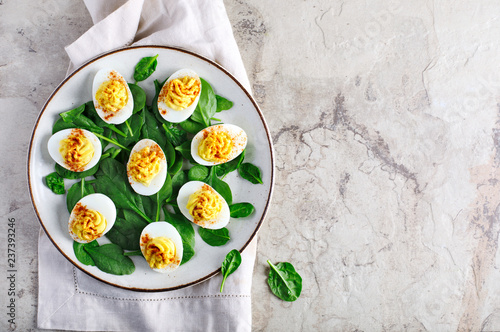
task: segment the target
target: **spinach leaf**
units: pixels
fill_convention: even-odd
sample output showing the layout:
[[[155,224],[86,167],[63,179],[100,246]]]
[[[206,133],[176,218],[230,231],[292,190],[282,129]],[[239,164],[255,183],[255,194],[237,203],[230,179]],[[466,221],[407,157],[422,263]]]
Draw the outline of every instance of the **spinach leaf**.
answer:
[[[217,177],[215,169],[216,169],[213,165],[210,170],[210,173],[206,181],[206,183],[213,187],[226,201],[228,205],[232,205],[232,193],[230,188],[228,184],[222,180],[221,180]]]
[[[76,257],[82,264],[91,266],[95,266],[95,264],[93,260],[84,249],[85,247],[90,248],[96,247],[99,246],[98,242],[94,240],[94,241],[87,243],[81,243],[74,241],[73,246],[74,252]]]
[[[129,210],[122,210],[123,216],[117,218],[114,225],[108,233],[106,233],[106,237],[112,242],[120,246],[121,248],[129,250],[138,250],[140,247],[140,239],[141,233],[144,228],[147,224],[140,216],[133,212]]]
[[[90,101],[85,104],[85,110],[84,115],[94,123],[97,127],[102,128],[102,129],[107,128],[121,136],[125,137],[127,135],[126,134],[117,128],[114,124],[110,124],[101,119],[96,110],[93,101]],[[102,131],[97,133],[102,134]]]
[[[215,229],[208,229],[200,227],[199,226],[198,232],[203,241],[210,245],[211,246],[221,246],[226,244],[230,239],[230,237],[229,232],[227,228]]]
[[[113,158],[113,159],[117,157],[122,151],[122,149],[116,147],[112,147],[108,149],[101,155],[101,160],[107,158]]]
[[[54,124],[52,130],[52,134],[54,134],[59,131],[66,129],[74,128],[76,126],[72,123],[69,123],[65,122],[62,118],[58,118]]]
[[[53,172],[46,176],[45,179],[46,184],[51,191],[56,194],[60,195],[65,194],[64,180],[63,179],[57,172]]]
[[[119,246],[113,243],[109,243],[101,246],[88,248],[84,246],[84,250],[90,255],[94,262],[97,267],[104,272],[116,275],[127,275],[132,274],[135,270],[135,266],[132,260],[128,257],[123,254],[123,249]]]
[[[79,200],[86,196],[95,192],[93,186],[85,181],[85,179],[81,179],[81,181],[77,182],[72,185],[68,191],[66,198],[66,202],[68,211],[70,213]]]
[[[148,138],[153,140],[161,146],[164,146],[166,141],[165,131],[160,129],[161,127],[151,110],[150,111],[147,106],[141,113],[143,118],[143,124],[141,132],[141,138]]]
[[[180,145],[175,147],[175,149],[181,153],[183,157],[189,161],[193,164],[196,164],[191,154],[191,140],[187,141],[186,141]]]
[[[168,168],[171,168],[175,162],[176,158],[176,151],[171,143],[167,140],[165,145],[163,149],[164,152],[166,157],[166,160]]]
[[[200,78],[202,84],[200,96],[197,106],[190,119],[194,121],[202,124],[206,127],[211,126],[211,119],[216,112],[217,108],[217,102],[214,91],[209,83],[204,80],[205,79]]]
[[[64,112],[60,113],[60,117],[62,118],[64,122],[69,123],[70,123],[74,122],[77,117],[82,113],[85,111],[85,104],[83,104],[78,107],[74,109]]]
[[[102,134],[104,131],[102,127],[98,126],[90,119],[82,114],[80,114],[72,119],[74,120],[70,122],[65,122],[62,117],[58,119],[55,123],[53,127],[53,134],[61,130],[65,129],[74,128],[78,128],[85,129],[92,132],[96,134]]]
[[[152,220],[144,213],[141,196],[133,191],[130,186],[124,165],[114,159],[107,158],[101,161],[101,165],[98,172],[95,175],[96,178],[95,182],[96,190],[106,195],[112,199],[117,208],[128,209],[137,213],[147,221],[152,223]]]
[[[153,57],[145,57],[140,60],[136,65],[134,72],[134,80],[137,82],[142,81],[148,78],[156,70],[157,64],[157,59],[158,55],[157,55]]]
[[[134,114],[140,111],[145,107],[146,103],[146,94],[144,90],[139,86],[135,84],[128,83],[128,85],[132,94],[134,103],[133,111],[133,115]]]
[[[74,172],[67,169],[63,167],[56,163],[55,168],[56,171],[59,176],[63,178],[70,179],[78,179],[85,178],[87,177],[95,174],[99,168],[99,164],[96,165],[90,169],[80,172]]]
[[[222,264],[221,269],[221,273],[222,271],[223,278],[220,289],[220,292],[222,292],[226,280],[228,276],[238,269],[241,263],[241,256],[238,250],[234,249],[227,254],[225,259]]]
[[[116,136],[116,140],[123,146],[128,146],[139,141],[142,127],[144,123],[141,114],[133,114],[127,121],[121,124],[117,125],[117,128],[127,134],[125,137],[120,135]]]
[[[71,122],[73,123],[75,127],[85,129],[90,131],[94,133],[95,134],[101,134],[105,133],[103,127],[96,125],[91,119],[86,116],[82,114],[78,115],[80,116],[75,117],[75,119]]]
[[[167,80],[166,78],[163,82],[161,82],[157,80],[154,81],[155,89],[155,95],[153,98],[151,108],[158,122],[162,123],[166,123],[166,120],[162,117],[158,108],[158,101],[159,95],[163,86]]]
[[[196,165],[192,167],[191,167],[188,172],[188,180],[191,181],[204,181],[207,177],[209,174],[209,170],[206,166],[200,165]]]
[[[225,110],[229,110],[233,106],[233,102],[221,96],[217,95],[216,94],[217,107],[216,112],[220,112]]]
[[[169,123],[163,123],[162,127],[164,128],[166,134],[167,140],[171,142],[174,146],[177,146],[183,143],[186,139],[186,132],[178,128],[175,124]]]
[[[188,118],[184,121],[179,123],[179,126],[185,131],[192,134],[195,134],[204,129],[205,127],[204,125],[194,121]]]
[[[168,172],[172,177],[176,174],[182,169],[183,165],[183,157],[182,155],[179,151],[175,151],[175,160],[172,166],[168,168]]]
[[[177,229],[182,239],[183,245],[183,257],[181,263],[181,265],[187,262],[194,256],[195,252],[195,232],[191,222],[182,215],[172,214],[164,207],[165,220]]]
[[[172,180],[169,174],[167,174],[166,179],[163,186],[162,187],[156,194],[149,196],[152,200],[154,203],[156,213],[155,216],[155,221],[159,221],[160,217],[160,212],[162,207],[172,195]]]
[[[223,178],[228,174],[233,171],[234,171],[239,168],[244,159],[246,150],[243,150],[241,154],[237,157],[234,159],[230,161],[216,166],[216,170],[217,176]]]
[[[240,202],[242,203],[237,203],[229,206],[230,210],[230,217],[233,218],[239,218],[246,217],[250,215],[254,212],[254,206],[250,203],[244,202]]]
[[[262,181],[260,169],[256,166],[250,163],[242,163],[238,169],[240,176],[254,184],[260,184],[264,183]]]
[[[300,295],[302,288],[302,279],[300,275],[296,272],[292,264],[285,262],[278,263],[275,267],[268,259],[268,264],[270,265],[271,269],[268,276],[268,283],[272,291],[276,296],[285,301],[295,301]]]
[[[188,171],[178,171],[172,178],[172,188],[173,192],[171,197],[176,197],[180,188],[183,185],[188,181],[188,174],[187,176]]]

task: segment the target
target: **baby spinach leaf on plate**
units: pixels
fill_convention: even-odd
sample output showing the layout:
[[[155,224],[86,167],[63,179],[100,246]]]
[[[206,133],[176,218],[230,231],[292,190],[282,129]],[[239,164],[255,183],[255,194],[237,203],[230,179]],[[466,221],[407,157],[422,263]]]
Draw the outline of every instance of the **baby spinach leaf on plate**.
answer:
[[[106,195],[112,199],[117,208],[128,209],[137,213],[147,221],[152,223],[152,219],[145,214],[142,203],[141,196],[133,191],[130,186],[124,165],[114,159],[107,158],[101,161],[101,165],[99,170],[95,175],[96,179],[95,184],[97,191]]]
[[[242,163],[238,169],[238,171],[241,177],[250,182],[254,184],[262,184],[261,172],[259,168],[256,166],[250,163]]]
[[[175,146],[177,146],[183,143],[186,139],[186,132],[178,128],[177,125],[170,123],[163,123],[162,126],[164,128],[167,139],[167,140]]]
[[[174,226],[179,233],[182,239],[183,245],[183,257],[181,263],[181,265],[187,262],[194,256],[195,252],[195,232],[191,222],[181,215],[177,214],[172,214],[164,207],[165,221]]]
[[[203,241],[210,245],[211,246],[221,246],[226,244],[230,239],[230,237],[229,232],[227,228],[215,229],[208,229],[201,227],[199,227],[198,232]]]
[[[172,166],[168,168],[168,172],[172,177],[176,174],[182,169],[183,165],[183,157],[182,155],[179,151],[175,151],[175,160]]]
[[[231,218],[241,218],[246,217],[252,214],[255,210],[254,206],[250,203],[244,202],[240,202],[242,203],[236,203],[229,206],[230,210],[230,214]]]
[[[191,140],[187,141],[186,141],[180,145],[175,147],[175,149],[181,153],[183,157],[189,161],[193,164],[195,164],[196,163],[193,158],[191,154]]]
[[[72,123],[77,117],[85,111],[85,104],[83,104],[78,107],[74,109],[64,112],[60,113],[60,117],[62,118],[64,122],[68,123]]]
[[[94,123],[97,127],[104,128],[102,129],[107,128],[121,136],[126,136],[126,134],[119,129],[113,124],[108,123],[101,119],[102,118],[98,115],[94,105],[93,101],[90,101],[85,104],[85,110],[84,115]],[[101,134],[103,133],[98,133]]]
[[[140,111],[145,107],[146,103],[146,94],[145,92],[139,85],[128,83],[128,85],[131,91],[133,97],[134,105],[133,110],[133,114],[134,114]]]
[[[139,141],[141,137],[141,131],[143,124],[143,117],[139,114],[133,114],[127,121],[121,124],[117,125],[118,129],[126,134],[126,136],[117,135],[116,138],[117,142],[126,147]]]
[[[92,175],[96,173],[99,167],[99,164],[98,164],[91,168],[85,171],[79,172],[74,172],[67,169],[63,167],[56,163],[55,168],[56,171],[59,176],[63,178],[70,179],[78,179],[85,178]]]
[[[92,132],[96,134],[101,134],[104,132],[103,128],[98,126],[90,119],[84,115],[81,114],[74,118],[74,121],[70,122],[64,122],[63,118],[59,118],[54,124],[52,132],[55,133],[59,131],[64,129],[77,128],[84,129]]]
[[[300,296],[302,288],[302,279],[300,275],[294,269],[293,265],[287,262],[282,262],[274,265],[268,260],[268,264],[270,265],[271,269],[268,276],[268,285],[270,286],[271,290],[276,296],[285,301],[294,301]]]
[[[53,172],[46,176],[45,179],[46,184],[51,191],[56,194],[61,195],[65,194],[66,191],[64,185],[64,180],[57,172]]]
[[[162,207],[172,195],[172,180],[169,174],[167,174],[166,179],[163,186],[162,187],[156,194],[149,196],[152,200],[154,203],[155,207],[153,211],[156,211],[155,216],[155,221],[159,221],[160,217],[160,212]]]
[[[206,166],[200,165],[195,165],[189,169],[188,174],[188,180],[191,181],[203,181],[206,179],[209,174],[209,170]]]
[[[88,195],[95,193],[94,188],[90,183],[86,183],[85,179],[81,179],[81,181],[77,182],[72,185],[68,191],[66,198],[66,202],[68,211],[70,213],[79,200]]]
[[[158,55],[157,55],[153,57],[145,57],[143,58],[136,64],[134,72],[134,80],[137,82],[142,81],[148,78],[156,70],[157,64],[157,59]]]
[[[90,248],[96,247],[99,246],[98,242],[94,240],[94,241],[87,243],[81,243],[74,241],[73,246],[74,252],[76,257],[82,264],[90,266],[95,266],[95,264],[92,258],[84,249],[85,247]]]
[[[221,266],[221,270],[223,277],[222,284],[221,282],[220,292],[222,292],[226,280],[228,276],[237,270],[241,263],[241,256],[238,250],[234,249],[233,248],[226,256],[226,257]]]
[[[97,267],[104,272],[116,275],[127,275],[132,274],[135,270],[135,266],[132,260],[128,257],[123,254],[123,249],[119,246],[113,243],[109,243],[101,246],[88,248],[84,246],[84,250],[90,255],[94,262]]]
[[[141,112],[143,119],[143,124],[141,132],[141,138],[148,138],[153,140],[161,146],[164,146],[166,141],[165,131],[161,129],[161,125],[157,121],[154,115],[151,110],[147,107]]]
[[[158,101],[159,95],[163,86],[167,80],[166,78],[163,82],[161,82],[157,80],[154,81],[155,89],[155,95],[152,101],[151,108],[152,112],[159,123],[165,123],[167,122],[161,115],[158,108]]]
[[[217,95],[214,97],[216,97],[217,105],[216,112],[220,112],[225,110],[229,110],[233,106],[233,102],[221,96]]]
[[[107,158],[115,158],[122,152],[122,148],[112,147],[108,149],[104,151],[104,152],[101,156],[101,160]]]
[[[180,171],[175,174],[172,178],[172,191],[173,189],[172,197],[176,197],[180,188],[188,181],[188,171],[186,170],[184,171]]]
[[[245,150],[243,150],[241,154],[239,156],[234,159],[230,161],[216,166],[216,172],[218,177],[223,178],[228,174],[233,171],[234,171],[239,168],[239,167],[243,161],[245,156]]]
[[[167,140],[163,149],[164,152],[166,157],[166,160],[168,168],[172,167],[175,162],[176,156],[176,150],[175,150],[173,145]]]
[[[129,210],[122,210],[123,217],[117,217],[114,225],[108,233],[106,233],[106,237],[112,242],[120,246],[121,248],[129,250],[138,250],[140,247],[139,243],[141,234],[142,231],[147,224],[140,216],[133,212]]]
[[[232,193],[230,188],[228,184],[222,180],[219,179],[216,174],[215,166],[211,166],[210,172],[209,176],[206,181],[207,185],[208,184],[216,190],[226,201],[228,205],[232,205]]]
[[[199,101],[197,106],[190,119],[194,121],[202,124],[206,127],[211,126],[211,119],[216,112],[217,108],[217,102],[214,91],[209,83],[204,80],[205,79],[200,78],[202,85]]]
[[[179,126],[185,131],[192,134],[195,134],[204,129],[205,127],[203,124],[196,122],[188,118],[184,121],[179,123]]]

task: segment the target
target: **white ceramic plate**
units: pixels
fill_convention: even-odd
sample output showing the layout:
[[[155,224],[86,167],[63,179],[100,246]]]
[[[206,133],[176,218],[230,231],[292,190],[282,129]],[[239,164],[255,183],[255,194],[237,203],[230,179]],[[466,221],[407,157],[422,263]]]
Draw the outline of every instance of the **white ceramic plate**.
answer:
[[[263,221],[270,203],[274,179],[274,161],[271,137],[263,116],[255,101],[239,82],[226,70],[219,65],[199,55],[184,50],[160,46],[141,46],[117,50],[98,57],[85,64],[73,73],[60,84],[46,102],[39,116],[32,134],[28,159],[28,174],[30,193],[35,211],[42,226],[53,243],[70,262],[91,276],[108,284],[123,288],[140,291],[166,291],[190,286],[208,279],[220,271],[220,266],[226,255],[232,248],[242,252],[256,235]],[[153,75],[139,84],[147,92],[149,105],[154,95],[154,79],[162,81],[179,68],[191,68],[211,84],[216,93],[234,102],[233,109],[216,114],[223,122],[237,125],[244,129],[249,137],[245,160],[260,167],[264,184],[255,185],[240,178],[236,171],[231,173],[224,179],[230,184],[233,195],[233,202],[251,202],[255,208],[255,213],[249,217],[231,220],[228,225],[231,239],[226,245],[219,247],[212,247],[204,243],[199,236],[195,224],[196,236],[195,256],[172,273],[166,275],[154,272],[148,267],[144,258],[139,256],[131,257],[136,266],[135,272],[127,276],[117,276],[105,273],[94,267],[83,265],[76,259],[73,249],[73,241],[67,231],[67,221],[69,217],[65,201],[65,195],[54,195],[43,182],[44,177],[54,171],[54,162],[47,152],[47,142],[51,135],[53,125],[58,118],[59,113],[72,109],[92,99],[91,92],[94,74],[102,67],[112,67],[122,74],[128,82],[133,82],[133,70],[138,61],[145,56],[153,56],[159,53],[157,69]],[[73,182],[65,180],[66,190]],[[103,238],[98,240],[102,244],[110,242]]]

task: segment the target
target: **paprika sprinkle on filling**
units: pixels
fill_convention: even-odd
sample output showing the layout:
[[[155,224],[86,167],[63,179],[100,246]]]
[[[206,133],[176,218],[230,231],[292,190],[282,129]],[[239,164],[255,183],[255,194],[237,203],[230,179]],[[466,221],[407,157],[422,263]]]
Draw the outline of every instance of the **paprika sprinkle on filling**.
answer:
[[[59,150],[68,169],[72,171],[77,172],[82,171],[85,166],[92,160],[95,151],[92,143],[85,135],[81,129],[73,129],[70,134],[67,138],[60,141],[60,146]]]

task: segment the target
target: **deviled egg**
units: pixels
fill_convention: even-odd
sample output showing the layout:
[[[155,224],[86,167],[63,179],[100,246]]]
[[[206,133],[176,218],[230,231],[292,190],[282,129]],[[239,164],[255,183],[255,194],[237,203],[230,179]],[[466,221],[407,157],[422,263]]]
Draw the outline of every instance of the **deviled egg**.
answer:
[[[48,152],[54,161],[63,167],[71,171],[78,172],[85,171],[93,167],[99,162],[102,152],[102,146],[100,140],[91,132],[83,129],[75,128],[70,129],[65,129],[57,132],[51,136],[48,142]]]
[[[159,94],[157,103],[159,112],[164,119],[173,123],[178,123],[183,121],[190,117],[194,111],[198,103],[201,90],[201,81],[198,75],[192,69],[181,69],[172,74],[166,81]]]
[[[214,189],[206,183],[199,181],[189,181],[180,188],[177,199],[178,206],[181,212],[187,219],[204,228],[211,229],[219,229],[225,227],[228,223],[230,219],[230,212],[228,204],[222,196]]]
[[[94,107],[101,119],[107,123],[114,124],[119,124],[124,122],[132,115],[134,105],[133,96],[127,83],[123,76],[115,70],[107,68],[103,68],[97,72],[94,78],[92,90]]]
[[[105,195],[98,193],[85,196],[77,202],[71,213],[68,223],[68,228],[70,236],[76,241],[80,243],[88,243],[105,235],[114,225],[116,218],[116,209],[115,205],[111,199]]]
[[[175,227],[168,223],[163,221],[149,223],[142,231],[140,239],[140,245],[141,251],[149,266],[156,272],[165,273],[175,270],[181,263],[183,255],[183,248],[182,239]]]
[[[134,191],[141,195],[149,196],[158,192],[163,186],[165,182],[167,173],[167,167],[165,154],[159,145],[154,141],[150,139],[142,139],[133,146],[127,165],[127,173],[129,181]]]
[[[246,146],[247,142],[247,136],[244,130],[236,125],[228,124],[220,124],[205,128],[195,135],[191,143],[191,155],[196,162],[202,165],[209,166],[221,164],[232,160],[242,153]]]

